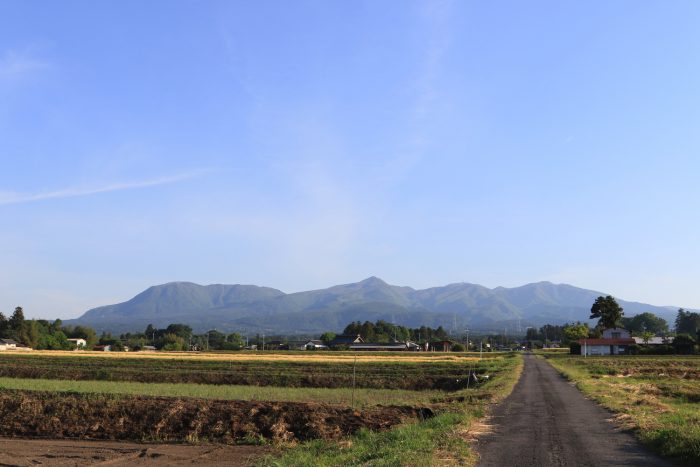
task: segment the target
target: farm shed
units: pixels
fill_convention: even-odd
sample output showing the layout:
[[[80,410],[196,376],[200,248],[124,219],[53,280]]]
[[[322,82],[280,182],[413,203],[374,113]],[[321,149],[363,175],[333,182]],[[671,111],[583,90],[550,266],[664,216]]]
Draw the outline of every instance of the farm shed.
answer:
[[[643,338],[639,337],[632,337],[638,345],[648,345],[652,346],[657,345],[669,345],[673,343],[674,337],[662,337],[657,336],[650,338],[646,343]]]
[[[635,344],[635,339],[627,337],[629,338],[607,338],[596,339],[594,338],[582,339],[578,341],[581,347],[581,355],[620,355],[625,354],[629,345]]]
[[[430,342],[430,350],[433,351],[437,351],[448,352],[450,351],[453,344],[453,342],[449,340],[442,340],[440,341],[436,341]]]
[[[418,350],[418,346],[411,342],[395,342],[391,343],[363,343],[351,344],[350,347],[351,350],[360,351],[399,351]]]
[[[353,344],[364,343],[364,339],[358,334],[356,335],[339,335],[334,338],[328,345],[329,347],[348,346]]]

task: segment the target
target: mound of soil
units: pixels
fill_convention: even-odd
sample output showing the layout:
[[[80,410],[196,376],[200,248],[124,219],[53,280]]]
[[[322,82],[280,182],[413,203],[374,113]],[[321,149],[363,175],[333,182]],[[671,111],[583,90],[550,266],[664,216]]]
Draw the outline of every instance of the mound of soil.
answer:
[[[383,430],[408,420],[432,416],[430,409],[400,406],[375,407],[361,412],[346,407],[312,403],[229,401],[181,398],[124,396],[23,391],[3,391],[0,395],[0,436],[9,437],[73,438],[83,439],[185,442],[252,443],[264,440],[301,441],[311,439],[335,439],[354,433],[360,429]]]

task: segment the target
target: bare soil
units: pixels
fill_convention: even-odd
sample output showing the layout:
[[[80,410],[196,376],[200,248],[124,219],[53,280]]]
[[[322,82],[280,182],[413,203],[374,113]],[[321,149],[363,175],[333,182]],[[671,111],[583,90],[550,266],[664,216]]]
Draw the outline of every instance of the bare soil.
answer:
[[[348,407],[314,403],[206,400],[206,399],[81,394],[7,390],[0,393],[0,436],[26,438],[116,440],[237,444],[251,444],[261,440],[284,441],[303,441],[311,439],[336,439],[353,434],[363,427],[372,430],[384,430],[408,420],[415,420],[432,416],[431,409],[401,406],[374,407],[357,412]]]
[[[141,465],[156,466],[207,465],[252,466],[261,457],[274,451],[272,447],[265,446],[192,445],[145,444],[111,441],[51,440],[0,439],[0,466],[34,466],[39,465],[53,467],[97,465],[102,466],[137,466]]]

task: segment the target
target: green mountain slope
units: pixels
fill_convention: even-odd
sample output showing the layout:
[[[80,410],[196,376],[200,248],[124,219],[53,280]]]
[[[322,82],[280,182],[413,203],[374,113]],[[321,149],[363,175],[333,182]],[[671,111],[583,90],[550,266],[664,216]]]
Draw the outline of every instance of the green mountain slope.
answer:
[[[597,296],[606,294],[563,284],[540,282],[513,288],[498,287],[493,289],[474,284],[460,283],[420,290],[390,285],[375,276],[359,282],[335,286],[325,289],[287,294],[276,289],[251,285],[213,285],[203,286],[187,282],[176,282],[150,287],[127,302],[95,308],[74,320],[67,320],[65,324],[87,324],[101,331],[121,332],[142,330],[149,324],[164,326],[176,322],[190,324],[197,332],[212,329],[250,333],[315,334],[328,330],[339,331],[349,322],[381,319],[409,326],[440,326],[460,332],[466,328],[514,332],[530,325],[554,324],[588,320],[590,307]],[[675,311],[669,308],[619,300],[629,317],[648,310],[672,322]]]

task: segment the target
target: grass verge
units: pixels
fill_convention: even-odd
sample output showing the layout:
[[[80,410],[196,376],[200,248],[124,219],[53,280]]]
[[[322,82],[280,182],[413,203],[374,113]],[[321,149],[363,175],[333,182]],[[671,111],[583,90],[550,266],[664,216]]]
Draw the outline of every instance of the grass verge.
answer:
[[[520,355],[505,356],[506,363],[498,374],[477,389],[466,389],[452,394],[457,401],[443,407],[443,412],[434,417],[417,423],[405,424],[388,431],[374,432],[363,430],[358,434],[342,442],[331,442],[318,440],[284,448],[282,456],[268,456],[261,462],[261,466],[272,467],[301,466],[371,466],[376,467],[474,465],[477,457],[470,448],[467,433],[472,422],[484,416],[486,404],[499,401],[511,392],[522,371],[522,359]]]

